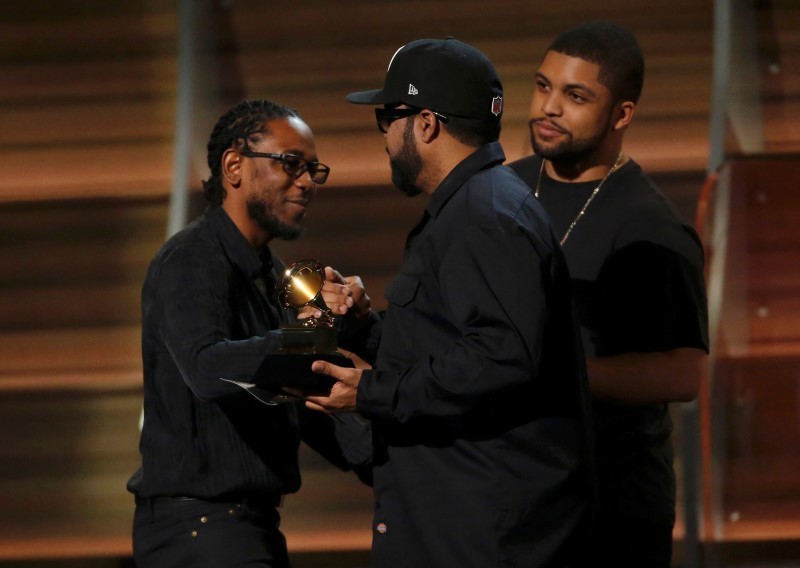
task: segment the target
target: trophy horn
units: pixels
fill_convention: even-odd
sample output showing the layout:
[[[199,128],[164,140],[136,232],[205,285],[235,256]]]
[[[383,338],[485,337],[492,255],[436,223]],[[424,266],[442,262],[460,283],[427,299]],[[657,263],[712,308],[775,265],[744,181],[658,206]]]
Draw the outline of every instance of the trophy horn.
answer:
[[[284,273],[276,292],[277,301],[285,308],[297,310],[306,306],[313,306],[322,312],[322,316],[316,319],[312,317],[305,320],[302,325],[309,327],[323,326],[332,327],[334,323],[333,314],[322,298],[321,292],[325,281],[324,268],[315,260],[301,260],[292,264]]]

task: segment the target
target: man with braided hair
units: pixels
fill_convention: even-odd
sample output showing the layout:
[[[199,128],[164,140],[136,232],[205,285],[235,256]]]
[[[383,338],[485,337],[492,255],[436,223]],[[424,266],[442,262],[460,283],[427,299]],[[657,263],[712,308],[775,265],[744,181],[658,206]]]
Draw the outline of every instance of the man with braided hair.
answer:
[[[318,184],[325,183],[330,169],[318,161],[312,132],[295,110],[267,101],[243,101],[219,118],[208,143],[209,179],[204,182],[204,194],[210,205],[204,214],[166,242],[151,262],[142,291],[142,345],[144,376],[144,421],[140,444],[142,464],[127,486],[136,497],[133,534],[134,557],[139,567],[289,566],[285,540],[279,529],[278,509],[283,495],[299,490],[298,449],[301,438],[341,469],[367,470],[370,453],[370,432],[356,420],[330,420],[297,404],[264,404],[228,380],[251,382],[265,356],[280,348],[279,327],[288,320],[274,298],[274,286],[284,267],[268,248],[271,239],[296,239],[301,233],[306,212]],[[348,303],[344,301],[339,313],[347,312]]]

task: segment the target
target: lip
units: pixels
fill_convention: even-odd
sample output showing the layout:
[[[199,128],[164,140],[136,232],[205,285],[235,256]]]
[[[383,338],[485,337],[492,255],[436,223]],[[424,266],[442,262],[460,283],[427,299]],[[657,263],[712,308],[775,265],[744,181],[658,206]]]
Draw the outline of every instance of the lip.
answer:
[[[310,202],[310,200],[306,199],[288,199],[290,200],[286,200],[286,203],[299,207],[303,209],[306,209]]]
[[[536,120],[533,125],[537,134],[544,138],[552,138],[566,134],[565,131],[553,123],[545,120]]]

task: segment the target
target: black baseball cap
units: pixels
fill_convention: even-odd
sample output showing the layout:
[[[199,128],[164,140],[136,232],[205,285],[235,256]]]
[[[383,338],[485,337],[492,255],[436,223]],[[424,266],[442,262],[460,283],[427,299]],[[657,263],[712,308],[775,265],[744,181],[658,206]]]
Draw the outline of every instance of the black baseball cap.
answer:
[[[474,119],[499,120],[503,109],[503,91],[501,81],[491,61],[479,50],[452,37],[442,39],[421,39],[410,42],[397,50],[390,61],[382,89],[351,93],[346,98],[350,103],[375,105],[394,104],[404,104],[419,108],[426,108],[442,114]]]

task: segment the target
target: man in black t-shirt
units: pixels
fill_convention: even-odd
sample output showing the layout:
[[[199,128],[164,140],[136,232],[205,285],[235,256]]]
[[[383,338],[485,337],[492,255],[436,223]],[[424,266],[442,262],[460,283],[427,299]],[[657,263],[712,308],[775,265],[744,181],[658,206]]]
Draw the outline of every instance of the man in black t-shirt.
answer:
[[[695,232],[679,218],[670,204],[622,148],[624,134],[633,117],[643,82],[644,64],[640,47],[631,33],[610,22],[588,22],[562,34],[551,44],[537,72],[530,113],[531,142],[535,154],[510,165],[528,184],[552,218],[568,262],[574,299],[581,328],[595,416],[600,508],[586,565],[646,568],[670,567],[672,529],[675,521],[675,480],[667,403],[696,398],[708,345],[702,246]]]

